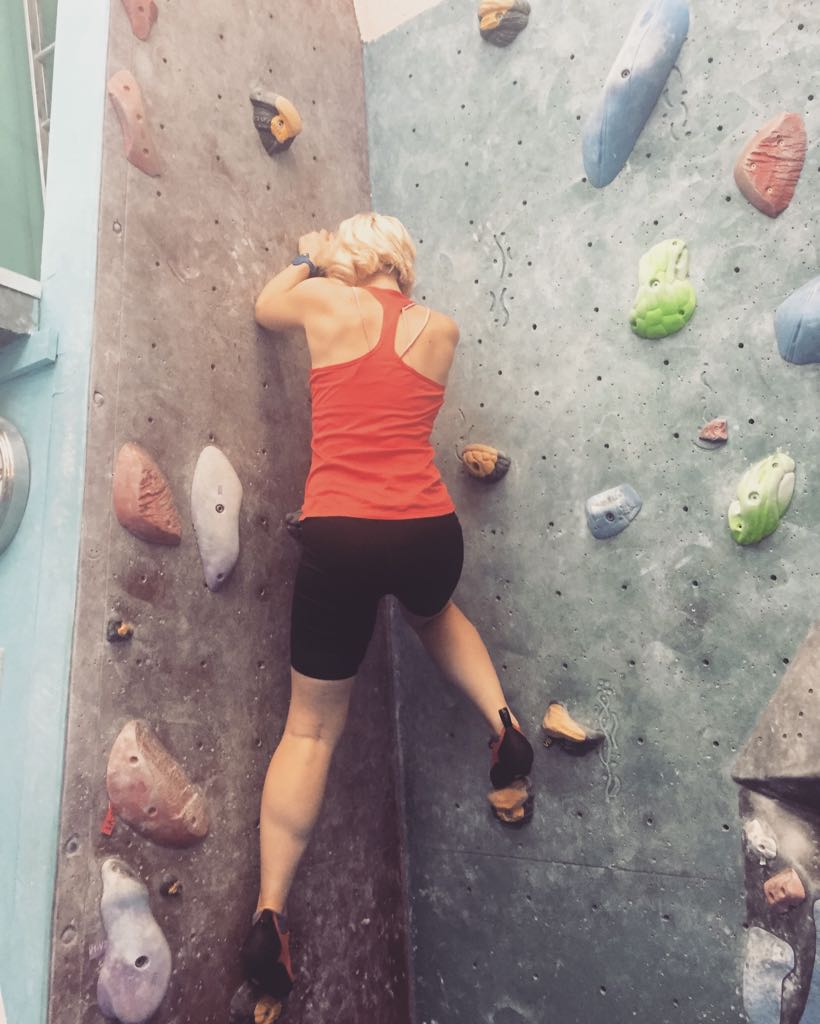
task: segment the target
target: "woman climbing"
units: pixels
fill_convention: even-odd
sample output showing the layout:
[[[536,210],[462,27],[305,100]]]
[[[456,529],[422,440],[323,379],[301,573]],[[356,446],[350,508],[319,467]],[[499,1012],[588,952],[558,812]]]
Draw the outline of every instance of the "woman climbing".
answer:
[[[492,731],[491,783],[498,789],[529,773],[533,752],[510,712],[496,672],[477,630],[451,600],[462,569],[463,537],[454,506],[435,465],[430,434],[444,394],[459,335],[457,324],[444,314],[417,305],[408,297],[414,283],[415,248],[405,228],[396,218],[369,213],[343,220],[336,233],[312,232],[299,239],[299,256],[265,285],[254,307],[258,323],[268,329],[304,328],[311,359],[312,457],[302,509],[302,555],[295,582],[291,619],[291,700],[284,733],[267,770],[260,812],[261,880],[257,910],[242,952],[243,967],[251,984],[279,999],[287,998],[293,983],[285,908],[294,875],[319,813],[331,758],[344,727],[353,680],[371,639],[380,598],[391,593],[437,666],[475,705]]]

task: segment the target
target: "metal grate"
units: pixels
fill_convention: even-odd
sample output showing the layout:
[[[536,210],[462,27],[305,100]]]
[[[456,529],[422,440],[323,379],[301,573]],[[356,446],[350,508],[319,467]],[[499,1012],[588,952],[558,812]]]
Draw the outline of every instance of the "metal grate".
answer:
[[[50,118],[50,97],[44,62],[54,51],[55,42],[44,44],[42,21],[39,6],[39,0],[20,0],[23,4],[28,45],[29,63],[34,116],[37,127],[37,138],[41,189],[44,196],[48,150],[48,137]]]

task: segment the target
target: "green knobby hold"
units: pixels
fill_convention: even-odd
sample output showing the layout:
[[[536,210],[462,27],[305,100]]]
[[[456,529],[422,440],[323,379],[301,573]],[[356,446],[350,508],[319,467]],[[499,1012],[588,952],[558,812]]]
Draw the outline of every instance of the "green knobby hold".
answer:
[[[795,461],[784,452],[777,452],[752,466],[744,473],[737,487],[737,499],[730,504],[728,511],[728,523],[735,541],[743,545],[754,544],[770,534],[776,529],[791,501],[795,485]]]
[[[682,239],[672,239],[660,242],[643,255],[639,263],[639,287],[634,306],[630,315],[630,323],[634,331],[643,338],[655,339],[665,337],[682,329],[692,316],[696,305],[696,297],[694,289],[688,278],[688,248]]]

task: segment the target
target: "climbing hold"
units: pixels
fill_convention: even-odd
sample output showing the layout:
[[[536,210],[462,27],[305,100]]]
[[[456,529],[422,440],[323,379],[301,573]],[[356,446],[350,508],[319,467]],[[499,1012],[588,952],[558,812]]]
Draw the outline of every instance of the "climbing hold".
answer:
[[[460,457],[465,468],[470,475],[487,483],[495,482],[505,476],[510,466],[510,458],[500,451],[493,447],[481,444],[468,444],[463,449]]]
[[[527,0],[484,0],[480,4],[478,13],[480,33],[483,39],[499,47],[505,47],[514,41],[522,30],[527,26],[531,9]]]
[[[120,448],[114,468],[113,499],[115,513],[120,523],[134,535],[146,541],[172,546],[180,544],[181,526],[171,490],[163,474],[151,456],[138,444],[129,441]]]
[[[820,750],[815,740],[820,717],[820,687],[816,684],[820,675],[820,620],[812,626],[767,706],[760,716],[750,737],[738,755],[731,775],[737,783],[772,797],[820,811]]]
[[[586,175],[594,187],[605,187],[616,177],[627,161],[642,130],[664,88],[687,34],[689,22],[689,12],[686,0],[649,0],[637,16],[605,82],[600,100],[584,127],[582,141],[583,159]]]
[[[636,491],[628,484],[623,484],[592,496],[586,500],[586,515],[589,528],[596,539],[606,539],[621,533],[639,513],[642,506],[642,500]]]
[[[740,191],[753,206],[770,217],[777,217],[791,203],[804,162],[807,145],[807,137],[802,117],[795,113],[780,113],[770,120],[760,129],[743,149],[735,164],[734,177]]]
[[[144,720],[131,720],[124,725],[113,745],[109,756],[106,783],[111,804],[116,814],[139,833],[162,845],[181,847],[196,843],[208,833],[209,816],[205,798],[200,788],[192,783],[180,765],[162,744]]]
[[[219,448],[211,445],[203,449],[197,462],[192,483],[191,506],[193,523],[207,584],[210,590],[215,591],[221,587],[232,571],[239,556],[239,515],[243,493],[242,485],[229,460]]]
[[[159,890],[164,897],[174,898],[182,896],[183,890],[183,883],[177,878],[166,879],[161,885]]]
[[[795,960],[794,951],[788,943],[763,929],[755,926],[748,928],[743,976],[743,1004],[749,1024],[780,1024],[782,987],[785,976],[794,968]]]
[[[140,87],[131,73],[122,69],[109,79],[107,89],[120,122],[123,134],[126,157],[136,167],[151,176],[158,176],[162,170],[148,128]]]
[[[486,795],[495,816],[501,823],[511,825],[524,825],[532,819],[534,800],[530,783],[528,778],[515,779],[509,786],[499,789],[494,789]]]
[[[143,41],[147,40],[153,25],[158,17],[158,10],[154,0],[123,0],[123,4],[129,18],[134,35]]]
[[[30,470],[27,450],[21,434],[8,420],[0,416],[0,553],[6,549],[14,537],[22,520],[27,505],[30,481]]]
[[[132,624],[116,619],[110,619],[107,624],[106,635],[107,642],[123,642],[131,639],[134,632],[134,628]]]
[[[724,418],[716,418],[705,424],[701,429],[698,436],[700,440],[709,442],[722,443],[728,441],[728,421]]]
[[[743,828],[743,835],[749,850],[760,859],[760,864],[765,865],[766,861],[774,859],[777,855],[777,840],[772,831],[756,817],[747,822]]]
[[[779,913],[786,913],[802,903],[806,897],[806,892],[800,877],[793,868],[788,868],[779,872],[767,880],[764,885],[764,890],[767,902]]]
[[[672,239],[658,243],[642,256],[639,265],[639,287],[634,306],[630,314],[630,323],[633,331],[644,338],[655,339],[668,336],[682,329],[694,313],[696,302],[695,290],[688,279],[688,248],[682,239]]]
[[[292,538],[299,542],[302,542],[302,526],[301,517],[302,511],[300,507],[294,512],[286,513],[285,518],[286,529]]]
[[[231,999],[229,1010],[229,1024],[273,1024],[281,1018],[285,1008],[285,1002],[263,992],[256,986],[245,980]]]
[[[809,993],[803,1015],[801,1019],[805,1024],[811,1024],[815,1021],[820,1021],[820,899],[813,904],[813,913],[815,929],[815,953]]]
[[[775,315],[775,328],[779,351],[784,360],[796,364],[820,363],[820,276],[812,279],[791,294],[777,309]]]
[[[270,102],[258,96],[249,97],[253,107],[253,122],[266,152],[270,155],[286,150],[291,146],[295,138],[302,130],[302,121],[294,105],[282,96],[274,96]]]
[[[600,745],[605,737],[603,732],[585,727],[581,725],[571,717],[565,705],[560,702],[554,701],[549,704],[542,723],[546,735],[545,746],[550,747],[553,742],[557,742],[565,749],[574,753],[584,753]]]
[[[126,1024],[143,1024],[153,1016],[165,995],[170,980],[172,961],[171,952],[165,937],[151,912],[147,888],[124,861],[110,857],[102,865],[103,890],[100,909],[106,936],[104,956],[97,985],[97,1003],[104,1016]]]
[[[741,478],[736,491],[737,497],[730,505],[728,511],[728,523],[734,539],[741,545],[754,544],[774,532],[790,504],[795,486],[795,462],[784,452],[777,452],[750,467]]]

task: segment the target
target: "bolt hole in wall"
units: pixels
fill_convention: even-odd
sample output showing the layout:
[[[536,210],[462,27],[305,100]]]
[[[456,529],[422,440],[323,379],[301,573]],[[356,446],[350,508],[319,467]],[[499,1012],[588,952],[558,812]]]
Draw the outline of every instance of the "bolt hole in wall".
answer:
[[[820,24],[803,4],[784,2],[776,13],[744,0],[730,9],[693,3],[690,31],[631,156],[612,183],[597,189],[583,172],[581,137],[611,70],[634,91],[642,76],[617,60],[617,44],[644,5],[578,4],[556,20],[533,6],[528,26],[507,49],[471,45],[468,4],[445,3],[366,47],[374,205],[394,212],[425,238],[418,279],[433,305],[457,315],[462,342],[439,428],[441,463],[468,425],[520,459],[493,494],[454,485],[468,550],[461,600],[512,668],[504,678],[519,717],[535,724],[555,692],[606,722],[611,740],[601,755],[565,764],[552,748],[534,770],[539,810],[519,838],[550,934],[526,932],[545,959],[578,965],[610,958],[617,978],[606,978],[609,1018],[599,1011],[601,978],[570,986],[531,982],[543,962],[529,949],[493,959],[491,929],[457,899],[435,822],[419,796],[440,780],[410,759],[410,869],[421,888],[413,894],[421,1019],[447,1017],[435,994],[466,987],[471,1017],[500,1017],[513,984],[529,1020],[679,1019],[671,1007],[724,1024],[741,1019],[746,917],[764,930],[781,929],[749,883],[749,911],[742,896],[747,866],[731,764],[809,627],[819,558],[803,531],[818,526],[812,483],[817,447],[816,376],[788,365],[779,357],[771,312],[812,273],[802,262],[814,243],[806,214],[820,198],[816,175],[800,175],[790,207],[771,219],[740,194],[731,170],[744,146],[780,110],[804,109]],[[685,239],[697,309],[676,300],[669,311],[685,325],[667,337],[637,337],[627,323],[641,258],[665,239]],[[738,547],[728,527],[727,509],[745,469],[778,449],[788,451],[798,464],[794,500],[779,528],[754,546]],[[600,894],[618,942],[630,944],[631,966],[602,932],[588,929],[562,900],[561,886],[596,888],[593,873],[558,874],[555,864],[580,861],[610,870],[617,893]],[[604,542],[591,539],[583,519],[583,500],[625,481],[636,487],[644,506],[626,530]],[[445,843],[490,878],[524,882],[502,857],[506,846],[455,827]],[[455,917],[483,944],[479,980],[452,955],[444,966],[425,952]],[[641,869],[676,907],[676,945],[647,925],[649,898],[617,874]],[[411,661],[401,713],[407,737],[421,745],[424,729],[422,665]],[[729,441],[711,452],[682,442],[719,415],[732,425]],[[815,956],[804,907],[791,930],[807,977]],[[450,95],[440,87],[440,71],[456,52],[461,86]],[[663,872],[687,874],[698,864],[698,892],[662,881]],[[584,816],[571,815],[562,836],[549,829],[583,793]],[[783,1008],[785,1024],[798,1024],[805,988]],[[694,923],[699,914],[720,922],[721,940]],[[492,145],[465,130],[475,123],[492,125]],[[682,973],[673,967],[684,947],[699,965]],[[502,604],[485,580],[512,579]],[[598,376],[607,382],[593,404],[584,386]],[[820,127],[805,113],[810,146],[816,146]],[[534,159],[532,142],[547,138],[553,148]],[[589,33],[589,25],[605,18],[610,33]],[[760,50],[761,31],[779,55]],[[517,297],[503,312],[501,288]],[[502,519],[506,537],[489,533]],[[436,118],[419,115],[434,102]]]

